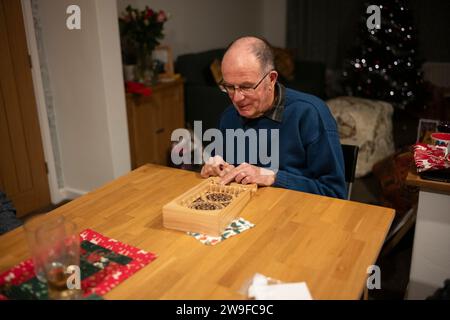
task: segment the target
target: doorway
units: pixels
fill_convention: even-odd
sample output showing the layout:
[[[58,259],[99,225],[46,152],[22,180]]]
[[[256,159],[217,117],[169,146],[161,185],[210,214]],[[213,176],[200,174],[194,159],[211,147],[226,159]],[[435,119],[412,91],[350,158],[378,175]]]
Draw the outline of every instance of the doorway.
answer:
[[[21,5],[20,1],[0,0],[0,151],[0,188],[11,200],[17,210],[18,217],[22,217],[29,213],[50,205],[50,196],[46,165],[43,150],[31,72],[31,64],[28,51]]]

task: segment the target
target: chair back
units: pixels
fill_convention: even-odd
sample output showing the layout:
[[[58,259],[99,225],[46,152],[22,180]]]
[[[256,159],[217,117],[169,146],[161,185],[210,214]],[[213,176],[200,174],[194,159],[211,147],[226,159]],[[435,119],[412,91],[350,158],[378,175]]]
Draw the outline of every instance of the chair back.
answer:
[[[357,161],[359,149],[359,147],[354,145],[350,145],[342,144],[342,149],[344,161],[345,171],[345,180],[348,185],[348,194],[347,199],[350,199],[351,193],[352,184],[353,184],[355,177]]]

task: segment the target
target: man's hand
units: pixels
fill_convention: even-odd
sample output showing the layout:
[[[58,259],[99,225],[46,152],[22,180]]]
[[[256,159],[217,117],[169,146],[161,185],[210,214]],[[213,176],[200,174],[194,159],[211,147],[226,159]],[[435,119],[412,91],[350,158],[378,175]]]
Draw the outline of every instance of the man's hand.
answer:
[[[275,174],[273,171],[248,164],[249,163],[243,163],[237,167],[233,169],[228,173],[222,177],[221,182],[223,184],[227,184],[230,182],[235,181],[242,184],[257,184],[261,186],[271,186],[275,181]]]
[[[233,170],[236,167],[225,162],[221,156],[215,156],[208,159],[208,160],[202,168],[201,173],[200,173],[203,178],[207,178],[211,176],[217,176],[222,177]]]

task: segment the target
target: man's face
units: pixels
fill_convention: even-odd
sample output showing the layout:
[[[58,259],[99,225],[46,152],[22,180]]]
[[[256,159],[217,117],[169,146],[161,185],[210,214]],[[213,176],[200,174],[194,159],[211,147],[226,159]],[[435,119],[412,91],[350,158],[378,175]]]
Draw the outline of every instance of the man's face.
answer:
[[[255,90],[246,90],[243,92],[239,89],[234,90],[234,93],[228,93],[233,104],[240,115],[246,118],[256,118],[262,116],[272,105],[274,97],[273,90],[277,75],[275,71],[269,73],[261,68],[259,61],[253,56],[247,53],[241,54],[232,52],[229,54],[227,53],[224,58],[222,64],[223,83],[226,85],[233,85],[241,87],[252,88],[260,81],[262,81]]]

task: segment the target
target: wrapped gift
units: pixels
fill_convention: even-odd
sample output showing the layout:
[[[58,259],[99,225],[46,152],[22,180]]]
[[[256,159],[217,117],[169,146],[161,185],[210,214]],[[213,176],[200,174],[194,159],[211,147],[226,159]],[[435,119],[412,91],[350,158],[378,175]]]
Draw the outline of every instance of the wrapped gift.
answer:
[[[415,164],[419,173],[430,170],[435,170],[450,169],[450,154],[446,154],[446,147],[437,146],[426,144],[419,144],[414,145],[414,156]]]

